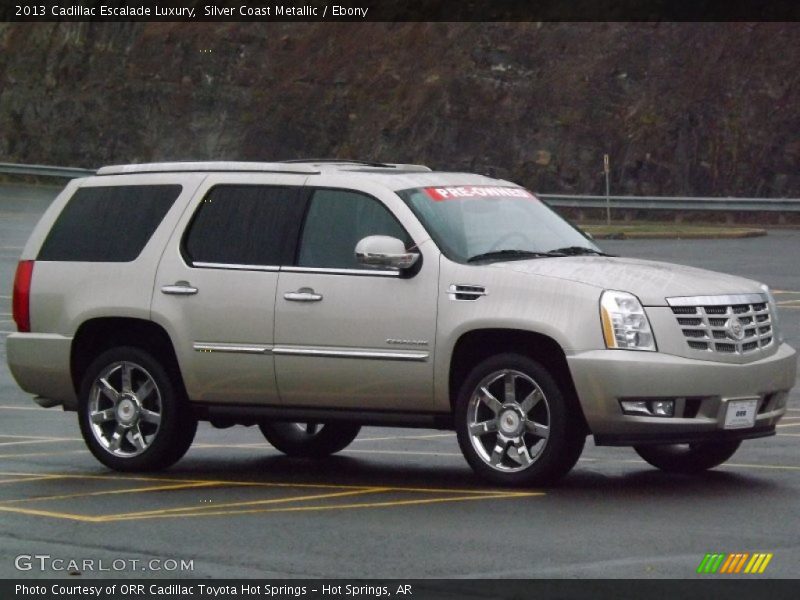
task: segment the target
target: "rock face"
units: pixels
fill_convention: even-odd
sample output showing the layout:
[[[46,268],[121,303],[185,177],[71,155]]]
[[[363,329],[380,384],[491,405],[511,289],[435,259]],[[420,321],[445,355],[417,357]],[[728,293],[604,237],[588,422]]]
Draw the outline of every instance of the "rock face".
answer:
[[[366,23],[260,24],[238,23],[1,23],[0,28],[0,161],[86,166],[138,161],[208,159],[271,160],[304,157],[350,157],[399,162],[421,162],[440,169],[467,169],[509,178],[542,192],[603,193],[603,153],[610,154],[612,194],[800,196],[800,24],[580,23]]]

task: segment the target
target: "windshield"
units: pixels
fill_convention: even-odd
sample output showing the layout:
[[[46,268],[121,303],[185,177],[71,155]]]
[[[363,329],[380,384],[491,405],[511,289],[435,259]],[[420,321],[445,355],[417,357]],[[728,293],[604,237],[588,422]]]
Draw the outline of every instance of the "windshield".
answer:
[[[525,189],[517,187],[479,186],[448,186],[410,189],[398,192],[415,213],[436,243],[448,258],[461,263],[479,260],[503,260],[527,258],[544,255],[557,256],[580,254],[585,247],[587,254],[601,253],[592,241]],[[568,252],[555,252],[564,249]]]

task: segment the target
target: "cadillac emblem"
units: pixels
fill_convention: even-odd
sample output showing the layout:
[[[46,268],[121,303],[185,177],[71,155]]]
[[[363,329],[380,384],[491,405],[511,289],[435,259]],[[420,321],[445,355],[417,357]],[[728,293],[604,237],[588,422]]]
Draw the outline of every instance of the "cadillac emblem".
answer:
[[[729,338],[737,341],[741,341],[745,336],[745,331],[744,327],[738,318],[732,318],[727,321],[725,325],[726,333]]]

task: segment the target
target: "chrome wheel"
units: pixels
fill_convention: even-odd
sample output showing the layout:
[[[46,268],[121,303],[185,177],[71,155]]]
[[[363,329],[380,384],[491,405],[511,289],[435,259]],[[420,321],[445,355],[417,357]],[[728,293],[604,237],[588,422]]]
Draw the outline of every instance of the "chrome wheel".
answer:
[[[467,406],[467,423],[471,445],[479,457],[486,465],[499,472],[510,473],[526,470],[536,463],[548,444],[551,420],[549,402],[541,387],[529,376],[517,370],[507,369],[493,372],[481,380],[472,393]]]
[[[126,458],[137,456],[146,451],[154,441],[161,427],[162,409],[162,396],[154,378],[144,367],[132,362],[123,361],[110,364],[97,375],[89,392],[87,417],[93,437],[108,453],[117,457]]]
[[[307,422],[309,423],[302,423],[299,422],[290,424],[293,426],[302,434],[306,436],[312,437],[316,435],[321,429],[321,425],[317,423]]]

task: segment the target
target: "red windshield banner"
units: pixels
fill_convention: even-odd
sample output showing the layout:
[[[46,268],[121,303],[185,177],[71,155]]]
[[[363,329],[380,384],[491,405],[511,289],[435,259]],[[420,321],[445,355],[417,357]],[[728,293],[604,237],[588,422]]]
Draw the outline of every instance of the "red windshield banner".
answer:
[[[535,196],[523,188],[513,187],[483,186],[452,186],[448,187],[432,187],[423,189],[433,201],[470,198],[500,198],[504,197],[515,198],[524,198],[533,199]]]

